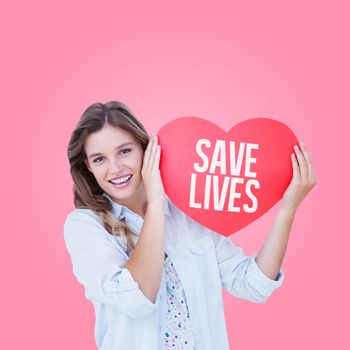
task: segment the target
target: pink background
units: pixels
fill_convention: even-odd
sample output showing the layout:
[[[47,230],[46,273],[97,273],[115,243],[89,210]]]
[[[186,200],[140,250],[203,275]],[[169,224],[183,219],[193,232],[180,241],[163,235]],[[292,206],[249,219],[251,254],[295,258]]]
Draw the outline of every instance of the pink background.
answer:
[[[251,1],[244,3],[236,1],[183,1],[171,2],[99,1],[94,6],[84,1],[36,1],[6,2],[0,14],[2,114],[1,151],[2,208],[1,299],[1,349],[95,349],[93,308],[72,273],[71,263],[63,241],[63,223],[67,214],[73,209],[71,180],[66,150],[70,135],[84,109],[92,103],[117,99],[129,105],[151,133],[172,119],[186,115],[195,115],[215,122],[226,130],[238,122],[253,117],[275,118],[287,124],[310,150],[319,183],[301,205],[294,222],[287,252],[282,267],[286,275],[285,282],[264,305],[255,304],[235,298],[223,291],[228,333],[232,349],[343,349],[348,347],[349,273],[347,212],[349,208],[349,146],[345,141],[350,130],[346,119],[349,115],[349,9],[346,1]],[[257,251],[265,240],[277,210],[278,204],[263,217],[230,238],[244,248],[247,254]]]

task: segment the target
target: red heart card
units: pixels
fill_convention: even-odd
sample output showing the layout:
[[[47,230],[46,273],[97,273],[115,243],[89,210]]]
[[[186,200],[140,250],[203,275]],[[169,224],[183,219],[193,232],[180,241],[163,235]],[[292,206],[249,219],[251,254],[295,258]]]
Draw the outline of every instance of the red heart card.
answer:
[[[292,169],[291,156],[294,145],[299,143],[291,129],[281,122],[267,118],[255,118],[244,121],[232,127],[230,131],[226,132],[213,123],[198,117],[184,117],[172,121],[162,127],[158,133],[158,142],[161,147],[160,169],[165,191],[174,204],[186,214],[206,227],[225,236],[231,235],[263,215],[281,199],[292,178]]]

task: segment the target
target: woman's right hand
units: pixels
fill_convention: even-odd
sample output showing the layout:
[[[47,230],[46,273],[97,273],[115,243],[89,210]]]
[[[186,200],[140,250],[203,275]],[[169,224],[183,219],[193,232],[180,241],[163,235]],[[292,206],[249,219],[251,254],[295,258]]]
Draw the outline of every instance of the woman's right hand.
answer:
[[[147,197],[147,203],[164,204],[165,200],[165,193],[161,177],[159,168],[160,154],[160,145],[158,145],[158,140],[157,135],[152,135],[150,140],[144,153],[143,164],[141,172],[142,177]]]

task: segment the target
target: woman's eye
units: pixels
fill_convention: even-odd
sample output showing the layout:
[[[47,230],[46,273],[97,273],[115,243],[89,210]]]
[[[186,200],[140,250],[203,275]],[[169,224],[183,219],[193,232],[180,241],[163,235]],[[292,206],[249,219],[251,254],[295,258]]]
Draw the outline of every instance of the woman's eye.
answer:
[[[122,154],[125,154],[130,152],[132,150],[129,148],[127,149],[123,149],[119,152],[122,152]]]
[[[104,157],[99,157],[93,160],[95,161],[92,162],[96,163],[99,163],[98,159],[99,160],[103,158]]]
[[[129,153],[132,149],[128,148],[129,149],[122,149],[120,152],[120,153],[125,154]],[[100,160],[104,158],[105,157],[99,157],[95,159],[92,161],[95,163],[100,163]]]

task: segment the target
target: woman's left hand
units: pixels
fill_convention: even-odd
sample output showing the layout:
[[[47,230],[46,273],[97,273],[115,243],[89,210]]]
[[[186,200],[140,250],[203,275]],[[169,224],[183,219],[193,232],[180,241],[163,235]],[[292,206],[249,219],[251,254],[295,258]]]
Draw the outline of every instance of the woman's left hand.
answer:
[[[312,163],[311,157],[309,153],[304,144],[300,141],[300,149],[296,144],[294,148],[296,155],[293,152],[292,156],[292,160],[293,176],[290,184],[286,190],[282,198],[282,206],[283,206],[295,211],[305,197],[317,183]]]

